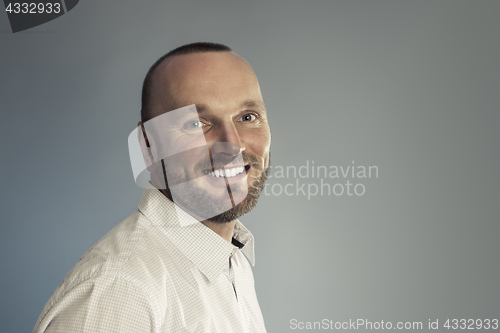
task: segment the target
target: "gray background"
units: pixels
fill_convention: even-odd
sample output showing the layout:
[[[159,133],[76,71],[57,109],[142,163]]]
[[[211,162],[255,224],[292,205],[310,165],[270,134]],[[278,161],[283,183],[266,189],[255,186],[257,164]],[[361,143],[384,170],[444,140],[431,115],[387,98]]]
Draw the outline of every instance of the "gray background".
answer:
[[[362,196],[264,196],[255,210],[241,219],[255,234],[257,262],[254,272],[259,300],[269,332],[289,332],[291,319],[302,321],[365,319],[373,321],[423,321],[452,318],[500,318],[499,212],[500,184],[499,132],[500,42],[500,1],[125,1],[84,1],[63,17],[27,31],[12,35],[5,13],[0,14],[0,104],[2,115],[1,141],[0,332],[30,332],[42,308],[70,268],[93,243],[134,210],[142,191],[133,183],[126,138],[139,119],[140,91],[143,77],[154,60],[171,49],[187,42],[210,41],[226,43],[251,63],[260,79],[272,127],[272,163],[276,166],[300,166],[313,159],[317,165],[378,165],[380,177],[364,181],[367,193]],[[295,181],[272,179],[271,183]]]

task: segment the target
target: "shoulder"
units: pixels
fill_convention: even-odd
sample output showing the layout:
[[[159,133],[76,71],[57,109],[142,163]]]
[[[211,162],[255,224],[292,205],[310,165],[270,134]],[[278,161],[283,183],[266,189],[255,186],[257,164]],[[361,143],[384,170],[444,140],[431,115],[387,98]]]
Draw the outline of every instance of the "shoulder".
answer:
[[[119,277],[123,279],[128,279],[144,286],[151,285],[155,280],[162,279],[161,268],[166,267],[165,262],[171,259],[171,252],[156,227],[138,211],[134,213],[113,228],[89,249],[74,266],[65,278],[64,281],[70,288],[76,284],[102,276],[113,277]]]
[[[166,306],[166,300],[162,298],[161,293],[167,273],[164,262],[171,256],[154,228],[140,212],[136,211],[113,228],[90,248],[73,267],[56,290],[43,310],[39,319],[49,320],[59,313],[68,311],[75,313],[90,311],[95,312],[91,308],[110,308],[115,307],[137,311],[147,312],[151,315],[158,315],[160,307]]]
[[[105,274],[97,275],[75,284],[71,288],[67,288],[64,293],[56,292],[41,313],[33,332],[71,332],[75,333],[112,331],[121,332],[157,332],[160,325],[161,316],[158,305],[153,296],[140,282],[132,277],[118,273],[113,276]]]

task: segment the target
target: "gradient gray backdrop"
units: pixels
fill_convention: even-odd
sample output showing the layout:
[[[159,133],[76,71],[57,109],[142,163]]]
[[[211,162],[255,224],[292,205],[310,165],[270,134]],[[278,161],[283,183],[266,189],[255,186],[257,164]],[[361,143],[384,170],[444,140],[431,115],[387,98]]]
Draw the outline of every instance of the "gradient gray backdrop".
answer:
[[[81,1],[71,12],[51,22],[25,32],[11,34],[6,13],[0,13],[0,104],[2,115],[1,141],[0,332],[30,332],[46,301],[75,262],[98,239],[135,209],[142,190],[134,184],[127,149],[127,137],[139,119],[141,81],[150,65],[166,51],[188,42],[209,41],[226,43],[251,63],[260,79],[272,129],[272,163],[276,166],[299,166],[313,159],[317,165],[378,165],[380,177],[365,181],[366,195],[358,197],[336,196],[263,196],[256,210],[241,219],[255,235],[257,263],[254,271],[260,304],[269,332],[290,332],[290,320],[317,321],[326,318],[336,321],[363,318],[373,321],[424,321],[451,318],[500,318],[500,176],[500,93],[500,1],[172,1]]]

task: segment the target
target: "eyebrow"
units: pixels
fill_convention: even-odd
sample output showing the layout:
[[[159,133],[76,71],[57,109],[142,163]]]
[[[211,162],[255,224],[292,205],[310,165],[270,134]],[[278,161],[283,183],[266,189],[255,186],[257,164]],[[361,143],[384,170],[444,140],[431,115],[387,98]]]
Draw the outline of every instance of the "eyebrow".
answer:
[[[243,107],[250,108],[258,108],[262,110],[263,111],[265,111],[265,108],[263,102],[252,100],[246,100],[242,105]]]
[[[208,110],[211,109],[205,104],[195,104],[196,109],[199,114],[203,113]]]
[[[247,100],[241,104],[241,107],[248,108],[257,108],[265,112],[266,110],[264,106],[263,102],[261,102],[253,100]],[[201,114],[211,109],[210,108],[207,104],[200,103],[202,104],[195,104],[198,114]]]

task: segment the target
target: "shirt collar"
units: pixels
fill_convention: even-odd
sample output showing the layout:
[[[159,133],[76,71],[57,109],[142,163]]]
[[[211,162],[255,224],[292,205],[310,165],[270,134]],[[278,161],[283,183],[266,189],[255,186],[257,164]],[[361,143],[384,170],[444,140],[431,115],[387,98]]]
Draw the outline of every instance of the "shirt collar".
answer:
[[[225,269],[227,269],[229,257],[240,250],[240,249],[225,240],[209,228],[199,222],[162,194],[159,190],[149,188],[144,190],[143,194],[138,205],[139,211],[158,227],[162,234],[190,260],[191,260],[200,271],[207,276],[210,281],[214,282],[221,272]],[[244,246],[241,249],[252,265],[255,265],[254,246],[254,240],[253,236],[247,228],[238,220],[236,220],[233,237]]]

